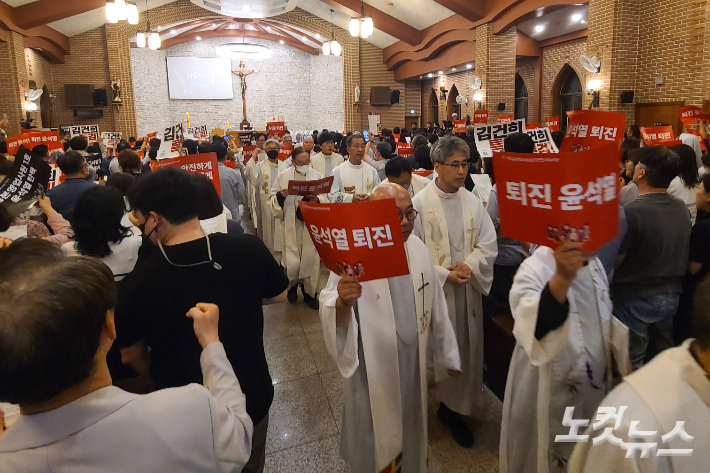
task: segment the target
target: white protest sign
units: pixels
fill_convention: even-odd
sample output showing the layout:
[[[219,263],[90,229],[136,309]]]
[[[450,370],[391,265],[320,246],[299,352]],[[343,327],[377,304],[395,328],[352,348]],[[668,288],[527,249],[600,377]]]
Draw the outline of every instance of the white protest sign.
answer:
[[[518,119],[509,122],[490,124],[476,127],[474,136],[477,149],[482,158],[489,158],[493,156],[493,152],[500,152],[504,151],[503,142],[504,138],[513,133],[518,133],[525,132],[525,119]]]

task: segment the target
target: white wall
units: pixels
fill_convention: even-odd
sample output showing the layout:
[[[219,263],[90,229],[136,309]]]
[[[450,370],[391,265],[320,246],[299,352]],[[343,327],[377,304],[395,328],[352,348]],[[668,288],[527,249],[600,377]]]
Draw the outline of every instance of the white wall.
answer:
[[[246,68],[259,71],[248,76],[246,97],[247,118],[255,129],[263,129],[265,123],[272,115],[285,117],[286,125],[291,131],[321,129],[344,130],[343,89],[343,57],[312,55],[296,48],[270,41],[252,38],[246,42],[264,45],[271,49],[272,55],[270,59],[245,61]],[[216,57],[216,46],[242,40],[234,38],[210,38],[199,41],[193,41],[157,51],[146,49],[132,48],[131,53],[138,132],[141,136],[164,128],[178,122],[185,122],[185,112],[189,112],[192,126],[207,125],[208,130],[218,126],[224,129],[228,120],[232,130],[238,129],[243,118],[240,79],[234,74],[232,78],[234,100],[169,100],[166,56]],[[232,69],[239,68],[239,60],[232,60]]]

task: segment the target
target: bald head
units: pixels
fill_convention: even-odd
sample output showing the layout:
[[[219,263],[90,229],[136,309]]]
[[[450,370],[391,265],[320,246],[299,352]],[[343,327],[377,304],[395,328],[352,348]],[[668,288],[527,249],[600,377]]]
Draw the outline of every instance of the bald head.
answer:
[[[369,201],[375,200],[394,199],[398,211],[401,229],[404,241],[406,242],[412,232],[414,223],[414,218],[410,218],[413,212],[416,215],[409,192],[398,184],[387,182],[377,186],[370,195]]]

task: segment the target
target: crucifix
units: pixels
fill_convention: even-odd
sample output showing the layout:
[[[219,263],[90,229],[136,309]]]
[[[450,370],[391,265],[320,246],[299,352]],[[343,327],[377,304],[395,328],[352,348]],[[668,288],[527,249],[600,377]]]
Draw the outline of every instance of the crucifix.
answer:
[[[240,125],[241,129],[247,129],[250,125],[247,119],[246,98],[246,88],[247,90],[246,76],[253,73],[259,71],[252,69],[246,69],[245,66],[244,61],[242,60],[238,69],[232,70],[234,74],[240,77],[241,82],[241,86],[243,107],[243,116],[244,118]]]

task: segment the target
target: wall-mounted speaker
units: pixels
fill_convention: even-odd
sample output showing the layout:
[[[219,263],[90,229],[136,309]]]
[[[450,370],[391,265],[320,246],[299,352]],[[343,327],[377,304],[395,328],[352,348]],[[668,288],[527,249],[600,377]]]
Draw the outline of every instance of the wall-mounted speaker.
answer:
[[[93,119],[98,119],[103,118],[104,112],[100,109],[74,109],[74,118]]]
[[[498,103],[498,111],[504,111],[505,109],[505,103]]]
[[[626,91],[622,91],[620,98],[622,104],[628,104],[633,103],[634,95],[634,91],[630,91],[628,90]]]
[[[398,90],[393,90],[391,93],[391,104],[394,104],[399,103],[400,97],[400,91]]]
[[[106,106],[108,105],[107,98],[107,90],[105,89],[95,89],[94,94],[94,106]]]

